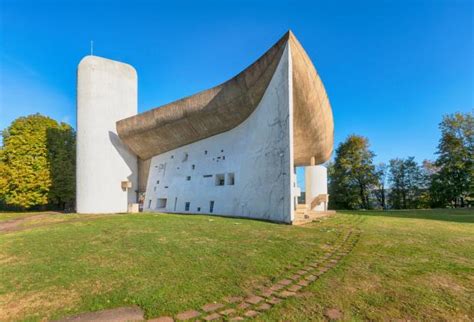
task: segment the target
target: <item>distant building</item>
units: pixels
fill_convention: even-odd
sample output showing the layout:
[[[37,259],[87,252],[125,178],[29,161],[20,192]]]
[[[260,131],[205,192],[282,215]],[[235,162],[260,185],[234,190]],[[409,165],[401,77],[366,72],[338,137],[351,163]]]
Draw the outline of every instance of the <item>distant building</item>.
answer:
[[[323,85],[309,57],[293,34],[288,32],[258,60],[229,81],[210,89],[137,115],[137,73],[130,65],[94,56],[87,56],[79,63],[77,89],[77,213],[108,213],[136,211],[138,199],[142,202],[144,211],[212,214],[256,218],[293,224],[312,211],[325,211],[328,201],[326,168],[320,165],[329,159],[333,149],[333,117],[329,101]],[[304,205],[298,205],[300,190],[297,186],[295,168],[305,166],[306,193]]]

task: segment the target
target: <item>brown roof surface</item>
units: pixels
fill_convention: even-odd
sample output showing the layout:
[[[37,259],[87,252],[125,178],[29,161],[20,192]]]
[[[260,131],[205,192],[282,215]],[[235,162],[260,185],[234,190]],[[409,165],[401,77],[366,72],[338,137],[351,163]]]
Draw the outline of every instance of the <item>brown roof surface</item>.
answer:
[[[275,71],[286,44],[290,45],[293,67],[294,135],[294,149],[295,165],[309,165],[313,156],[316,164],[325,162],[330,157],[333,147],[333,121],[331,108],[323,85],[310,59],[298,41],[291,32],[287,32],[283,37],[255,62],[243,71],[228,81],[213,88],[117,122],[117,132],[122,141],[143,160],[165,152],[232,129],[248,118],[258,105]]]

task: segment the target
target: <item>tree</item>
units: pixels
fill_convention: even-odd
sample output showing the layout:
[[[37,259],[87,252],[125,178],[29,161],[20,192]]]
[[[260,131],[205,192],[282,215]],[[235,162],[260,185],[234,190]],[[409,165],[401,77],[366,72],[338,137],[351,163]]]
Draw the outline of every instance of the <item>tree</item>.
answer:
[[[381,163],[376,166],[375,175],[376,177],[375,186],[373,190],[373,193],[375,197],[380,208],[385,209],[387,208],[386,184],[387,182],[388,168],[386,164],[385,163]]]
[[[49,192],[48,200],[60,209],[70,208],[74,206],[75,194],[75,132],[69,125],[62,123],[56,128],[48,128],[47,133],[48,159],[49,160],[52,183]]]
[[[3,145],[0,156],[0,198],[8,205],[25,209],[37,206],[44,206],[51,202],[51,198],[57,202],[57,194],[54,189],[65,189],[69,191],[69,185],[74,184],[68,179],[75,170],[66,161],[56,165],[57,160],[65,160],[71,157],[71,150],[75,150],[75,142],[72,135],[65,146],[62,135],[51,134],[56,131],[73,133],[72,129],[66,124],[58,124],[54,119],[38,114],[15,119],[8,128],[2,132],[3,138]]]
[[[398,158],[390,160],[389,181],[391,185],[390,196],[389,196],[391,207],[395,209],[405,209],[418,208],[423,206],[423,193],[425,189],[425,178],[422,169],[416,162],[412,156],[405,159]]]
[[[474,163],[473,159],[474,151],[474,118],[472,113],[455,113],[455,114],[444,116],[442,121],[439,126],[441,133],[441,138],[437,150],[438,157],[435,164],[438,169],[437,173],[432,176],[431,189],[432,200],[433,206],[440,207],[452,206],[457,207],[463,207],[468,203],[472,202],[474,195]]]
[[[329,170],[330,180],[329,190],[331,197],[331,207],[337,209],[368,209],[371,207],[370,200],[370,187],[376,183],[375,167],[373,164],[374,153],[369,150],[369,143],[367,138],[355,135],[351,135],[337,147],[334,163]]]

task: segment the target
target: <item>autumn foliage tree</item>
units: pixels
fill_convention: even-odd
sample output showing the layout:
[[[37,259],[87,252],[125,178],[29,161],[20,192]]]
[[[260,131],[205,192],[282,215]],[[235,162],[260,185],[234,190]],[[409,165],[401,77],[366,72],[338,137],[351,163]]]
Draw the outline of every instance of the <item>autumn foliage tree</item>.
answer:
[[[37,114],[21,117],[12,122],[10,126],[2,132],[3,140],[3,145],[0,151],[0,199],[7,205],[27,209],[34,207],[43,207],[52,203],[62,207],[67,203],[73,202],[74,198],[75,148],[75,136],[74,131],[69,125],[62,123],[60,124],[51,118]]]

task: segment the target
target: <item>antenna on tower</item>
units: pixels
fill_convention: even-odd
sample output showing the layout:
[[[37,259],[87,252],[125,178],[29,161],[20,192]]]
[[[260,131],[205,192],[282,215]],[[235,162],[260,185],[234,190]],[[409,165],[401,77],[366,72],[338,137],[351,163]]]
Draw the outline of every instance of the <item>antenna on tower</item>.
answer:
[[[90,41],[90,46],[91,56],[93,56],[93,40]]]

